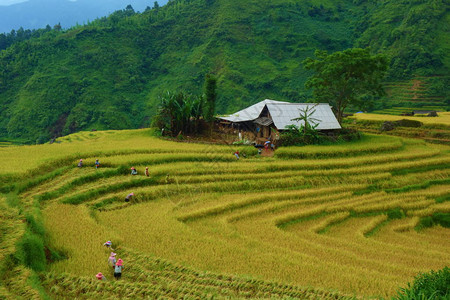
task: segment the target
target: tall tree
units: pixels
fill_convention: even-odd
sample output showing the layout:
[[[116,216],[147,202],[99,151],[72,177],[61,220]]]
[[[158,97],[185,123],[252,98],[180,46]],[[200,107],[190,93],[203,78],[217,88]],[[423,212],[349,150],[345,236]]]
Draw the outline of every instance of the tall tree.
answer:
[[[61,31],[62,27],[60,23],[54,25],[53,29],[57,31]]]
[[[206,122],[213,122],[214,120],[215,104],[217,96],[216,90],[217,86],[217,80],[213,75],[209,74],[207,74],[205,80],[205,111],[204,118]]]
[[[135,13],[134,9],[130,3],[129,5],[127,5],[125,9],[126,11],[131,13],[134,14]]]
[[[357,105],[364,95],[382,96],[384,93],[381,82],[388,68],[388,59],[384,56],[380,54],[376,55],[371,55],[369,49],[354,48],[329,54],[325,51],[317,50],[315,53],[316,59],[310,58],[305,59],[302,63],[307,70],[311,70],[315,72],[306,82],[305,87],[313,89],[313,94],[317,102],[329,102],[334,108],[338,121],[342,121],[344,110],[350,105]],[[365,98],[370,100],[370,97]]]

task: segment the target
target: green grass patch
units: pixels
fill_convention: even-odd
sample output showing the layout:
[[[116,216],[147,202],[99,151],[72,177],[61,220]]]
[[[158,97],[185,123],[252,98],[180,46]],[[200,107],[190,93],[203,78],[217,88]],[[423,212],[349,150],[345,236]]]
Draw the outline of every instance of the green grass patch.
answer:
[[[379,191],[380,189],[378,184],[372,184],[363,189],[357,190],[353,192],[353,195],[363,195],[373,193]]]
[[[398,208],[394,208],[396,209],[392,209],[386,212],[387,216],[388,216],[388,220],[401,219],[405,217],[406,216],[405,212],[402,209]]]
[[[411,185],[406,186],[399,188],[386,189],[384,190],[388,193],[399,193],[408,192],[410,191],[424,189],[434,185],[440,185],[449,184],[450,182],[450,178],[445,178],[447,179],[441,179],[425,181],[424,183]]]
[[[125,190],[132,188],[148,186],[157,185],[158,183],[158,178],[147,178],[142,180],[132,180],[127,182],[111,185],[97,189],[89,191],[89,192],[74,196],[64,198],[61,202],[65,204],[72,204],[76,205],[92,199],[99,196],[110,193],[118,191]]]
[[[430,165],[412,168],[408,168],[396,170],[395,170],[390,173],[394,176],[399,175],[404,175],[412,173],[416,173],[430,171],[437,170],[446,169],[450,168],[450,164],[448,163],[441,164],[431,165]]]
[[[38,235],[29,230],[27,230],[23,237],[17,244],[17,249],[16,255],[18,259],[21,263],[27,267],[31,268],[32,270],[40,272],[46,270],[46,258],[44,250],[44,242],[41,236]]]
[[[364,235],[367,239],[368,238],[373,236],[380,231],[382,227],[386,226],[390,221],[389,219],[380,223],[371,230],[367,232],[364,233]]]
[[[100,202],[96,203],[91,206],[92,210],[93,208],[94,210],[99,209],[105,206],[113,203],[116,202],[123,200],[122,198],[116,197],[112,197],[107,199],[106,199]]]
[[[441,226],[446,228],[450,228],[450,213],[434,213],[433,215],[421,218],[420,222],[418,224],[415,228],[416,231],[419,231],[423,229],[432,227],[437,225],[441,225]]]
[[[65,166],[60,168],[59,168],[34,179],[27,180],[21,184],[17,185],[17,192],[22,193],[45,182],[47,182],[53,179],[67,171],[70,167],[69,166]]]
[[[316,233],[320,234],[324,234],[328,232],[332,227],[333,226],[335,226],[344,222],[348,220],[351,217],[346,217],[346,218],[329,223],[326,227],[321,230],[320,230]]]
[[[442,203],[448,201],[450,201],[450,193],[439,197],[438,197],[435,199],[436,203]]]
[[[94,182],[99,180],[103,178],[108,178],[114,176],[121,175],[125,175],[129,173],[128,167],[121,166],[116,169],[104,171],[99,171],[93,174],[88,175],[79,177],[61,187],[55,191],[47,192],[36,197],[40,201],[45,201],[51,199],[57,198],[57,197],[62,195],[70,190],[78,187],[83,184],[90,182]]]
[[[421,273],[415,277],[414,283],[408,283],[407,288],[401,288],[397,291],[397,295],[391,299],[398,300],[439,300],[450,299],[450,267],[444,267],[443,269],[436,271],[431,270],[430,272],[426,273]]]
[[[315,220],[328,215],[330,213],[324,212],[319,213],[321,214],[317,214],[305,217],[297,218],[292,219],[292,220],[280,222],[281,223],[279,223],[275,225],[281,229],[286,229],[286,228],[294,225],[299,223],[308,221]]]
[[[6,200],[7,204],[11,207],[19,207],[20,203],[20,200],[16,193],[11,192],[11,193],[6,194]]]
[[[364,135],[360,140],[332,145],[314,146],[302,146],[280,147],[275,153],[276,157],[290,159],[315,158],[345,157],[375,153],[390,152],[401,149],[404,145],[402,140],[398,138],[370,135]]]
[[[42,286],[40,278],[36,272],[33,272],[27,281],[28,285],[32,287],[34,290],[38,291],[39,295],[40,295],[41,299],[46,300],[50,300],[52,299],[46,292],[43,286]]]

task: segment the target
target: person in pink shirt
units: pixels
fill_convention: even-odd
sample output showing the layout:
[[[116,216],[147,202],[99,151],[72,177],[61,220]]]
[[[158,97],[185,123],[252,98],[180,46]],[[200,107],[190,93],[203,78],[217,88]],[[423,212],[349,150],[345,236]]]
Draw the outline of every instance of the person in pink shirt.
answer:
[[[125,198],[125,202],[129,202],[134,196],[134,193],[132,193],[128,194]]]
[[[112,252],[111,253],[109,259],[108,257],[108,262],[109,266],[113,268],[114,270],[115,268],[116,260],[115,255],[116,257],[116,253]]]

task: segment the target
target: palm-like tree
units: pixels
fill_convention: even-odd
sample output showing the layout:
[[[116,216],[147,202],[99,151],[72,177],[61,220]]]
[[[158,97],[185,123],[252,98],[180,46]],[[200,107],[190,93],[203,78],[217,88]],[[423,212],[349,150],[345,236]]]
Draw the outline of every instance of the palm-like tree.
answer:
[[[156,125],[162,128],[164,128],[173,135],[177,135],[179,133],[189,134],[190,133],[197,133],[199,130],[199,123],[203,114],[204,100],[203,98],[194,96],[181,92],[179,93],[167,92],[160,97],[160,104],[157,116],[154,118],[157,120]]]
[[[318,125],[319,120],[311,116],[316,112],[315,108],[318,104],[315,104],[311,106],[307,105],[304,109],[299,109],[299,114],[300,114],[298,118],[291,119],[291,121],[303,121],[304,125],[299,128],[303,127],[303,134],[305,135],[310,132],[315,130],[315,129]]]

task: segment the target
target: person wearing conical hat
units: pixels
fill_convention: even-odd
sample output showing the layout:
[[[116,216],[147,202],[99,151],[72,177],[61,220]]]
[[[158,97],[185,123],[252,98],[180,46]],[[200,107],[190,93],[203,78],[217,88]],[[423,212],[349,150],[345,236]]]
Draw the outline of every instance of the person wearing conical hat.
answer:
[[[150,168],[146,167],[145,170],[145,174],[148,178],[149,176],[149,170],[148,169]]]
[[[114,271],[114,276],[116,279],[117,280],[121,278],[123,267],[123,261],[122,259],[118,259],[118,261],[116,263]]]
[[[131,167],[131,175],[137,175],[137,170],[133,167]]]
[[[100,280],[106,280],[106,278],[100,271],[96,276],[97,279]]]
[[[116,260],[115,255],[116,257],[116,253],[112,252],[111,253],[109,259],[108,257],[108,262],[109,266],[113,268],[114,271],[115,268]]]
[[[133,192],[129,194],[125,197],[125,202],[129,202],[132,198],[133,196],[134,198],[134,193]]]
[[[114,249],[112,247],[112,242],[110,241],[108,241],[103,244],[103,245],[110,249],[112,250],[110,251],[114,251]]]
[[[83,164],[83,160],[81,159],[80,159],[77,166],[81,168]]]

